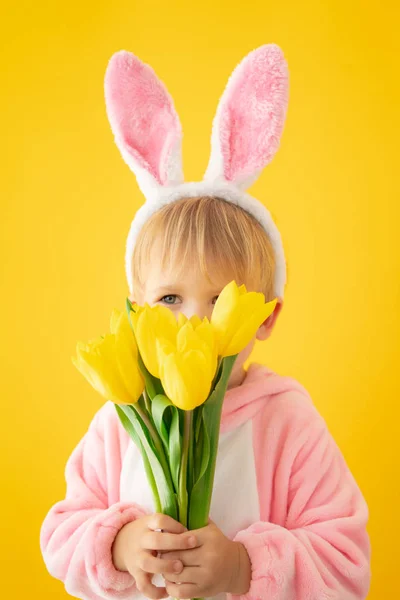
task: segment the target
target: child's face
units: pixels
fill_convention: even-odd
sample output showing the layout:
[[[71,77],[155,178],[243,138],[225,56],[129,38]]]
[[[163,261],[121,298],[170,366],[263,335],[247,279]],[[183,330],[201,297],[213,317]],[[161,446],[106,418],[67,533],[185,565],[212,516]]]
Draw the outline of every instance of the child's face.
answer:
[[[196,314],[201,318],[207,317],[210,321],[215,303],[220,292],[234,277],[228,276],[217,285],[210,284],[197,267],[186,271],[184,278],[177,278],[172,269],[162,271],[158,261],[152,261],[152,265],[147,274],[144,290],[138,297],[131,296],[130,300],[142,305],[147,302],[150,306],[160,304],[168,307],[177,316],[181,312],[188,318]],[[245,375],[243,364],[250,355],[256,339],[267,339],[272,331],[273,325],[282,305],[278,303],[274,312],[260,328],[248,346],[240,352],[235,362],[229,383],[228,388],[234,387],[241,384]]]

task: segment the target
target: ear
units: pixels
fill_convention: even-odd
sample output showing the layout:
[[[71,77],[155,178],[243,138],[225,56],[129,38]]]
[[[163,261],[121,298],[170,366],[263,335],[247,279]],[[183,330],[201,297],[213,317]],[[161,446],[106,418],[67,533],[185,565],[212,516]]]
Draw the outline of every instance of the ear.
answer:
[[[259,328],[256,335],[256,339],[260,341],[264,341],[269,338],[271,334],[276,323],[278,317],[283,307],[283,298],[278,298],[274,311]]]
[[[122,50],[113,55],[109,61],[105,76],[105,98],[107,115],[115,138],[115,142],[121,153],[124,160],[135,174],[139,185],[146,197],[151,194],[152,187],[174,185],[183,182],[181,151],[182,141],[181,125],[172,100],[166,88],[149,65],[145,64],[130,52]]]
[[[278,149],[287,109],[288,95],[288,67],[281,50],[276,44],[262,45],[248,54],[234,70],[220,100],[213,124],[211,157],[204,178],[208,180],[221,179],[231,182],[244,191],[257,179],[262,170],[272,159]]]

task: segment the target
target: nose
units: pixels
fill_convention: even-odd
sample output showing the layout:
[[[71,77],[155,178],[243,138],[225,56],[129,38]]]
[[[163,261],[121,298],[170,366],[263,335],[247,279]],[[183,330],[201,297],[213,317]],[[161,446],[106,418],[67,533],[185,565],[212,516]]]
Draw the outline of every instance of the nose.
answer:
[[[183,312],[188,319],[195,315],[202,319],[206,316],[210,321],[212,313],[213,306],[207,305],[197,302],[196,303],[192,303],[184,308]]]

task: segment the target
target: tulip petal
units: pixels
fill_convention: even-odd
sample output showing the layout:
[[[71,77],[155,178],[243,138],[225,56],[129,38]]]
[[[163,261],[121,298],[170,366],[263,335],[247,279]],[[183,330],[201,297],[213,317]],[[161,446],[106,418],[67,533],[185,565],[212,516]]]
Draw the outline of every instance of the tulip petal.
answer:
[[[129,319],[127,313],[124,311],[122,311],[119,320],[117,324],[117,330],[120,336],[124,339],[131,349],[133,356],[137,359],[138,353],[137,342],[130,326]]]
[[[211,322],[217,329],[224,328],[228,319],[235,310],[239,297],[239,293],[237,285],[235,281],[233,281],[226,285],[219,295],[212,313]]]
[[[178,328],[176,319],[173,313],[170,309],[165,306],[160,305],[156,305],[150,308],[150,311],[154,311],[157,316],[157,324],[159,328],[159,335],[168,339],[173,339],[176,334]]]
[[[205,356],[200,351],[192,350],[184,354],[172,353],[164,356],[161,365],[161,380],[166,393],[173,403],[179,408],[183,410],[192,410],[201,404],[207,399],[211,386],[211,379],[209,376],[210,369]]]
[[[111,397],[109,399],[116,403],[120,403],[129,404],[137,400],[137,398],[131,398],[128,393],[123,381],[121,375],[117,360],[117,351],[116,336],[111,334],[107,334],[102,344],[99,348],[98,373],[101,374],[103,381],[107,388]]]
[[[277,302],[276,299],[268,303],[262,305],[249,314],[248,318],[246,320],[242,320],[242,324],[235,333],[226,349],[226,353],[225,356],[231,356],[237,354],[248,345],[256,334],[258,329],[262,324],[273,312]]]
[[[137,354],[134,350],[136,347],[134,340],[130,340],[126,333],[122,327],[116,331],[116,360],[121,378],[130,399],[130,403],[136,402],[142,394],[144,389],[144,379],[137,362]]]
[[[115,387],[115,368],[114,371],[107,356],[109,348],[113,343],[112,335],[105,335],[102,345],[97,345],[92,350],[90,347],[86,350],[81,347],[77,349],[80,371],[94,388],[107,400],[118,402],[125,395],[117,388],[117,393]]]
[[[182,355],[189,351],[194,350],[200,351],[205,357],[211,373],[210,377],[214,376],[217,365],[218,351],[214,328],[213,328],[208,320],[200,321],[194,330],[190,322],[186,323],[179,331],[177,337],[177,351]]]
[[[148,311],[144,310],[143,312],[137,313],[137,318],[135,318],[133,322],[135,335],[143,361],[148,371],[155,377],[159,378],[159,368],[158,364],[155,344],[156,334],[156,330],[154,320],[154,315]]]
[[[177,320],[178,325],[178,329],[180,329],[188,320],[186,316],[182,313],[179,313],[178,318],[178,322]]]
[[[193,315],[190,319],[190,321],[193,327],[196,328],[200,325],[202,321],[201,320],[197,315]]]
[[[117,310],[119,309],[114,308],[111,315],[110,320],[110,333],[115,334],[117,330],[118,325],[118,321],[120,320],[121,315],[121,311]]]
[[[159,378],[159,368],[157,352],[156,339],[159,337],[174,341],[178,327],[176,320],[172,312],[166,307],[160,305],[156,305],[151,307],[146,303],[132,318],[132,322],[139,350],[144,363],[147,369],[154,377]]]
[[[132,389],[134,392],[133,398],[129,393],[125,384],[118,362],[118,346],[116,343],[116,335],[112,334],[107,334],[90,341],[86,344],[79,342],[77,345],[77,357],[73,361],[74,365],[76,366],[92,386],[96,390],[107,400],[117,403],[131,403],[136,402],[142,390],[138,391],[139,386],[139,378],[132,377],[134,385]],[[125,346],[126,339],[124,343],[124,352],[128,354],[130,363],[134,369],[137,362],[136,358],[132,350],[135,346],[133,336],[130,337],[133,343],[128,351]],[[113,322],[113,327],[117,327],[119,322],[124,323],[118,311],[115,311],[112,318]],[[124,329],[123,327],[120,332],[123,333]],[[124,333],[121,339],[124,340]],[[127,360],[126,355],[124,360]]]
[[[265,295],[260,292],[247,292],[245,284],[237,287],[236,282],[230,282],[222,291],[215,305],[211,320],[217,336],[218,352],[220,356],[231,356],[237,354],[247,346],[256,334],[257,330],[273,311],[276,305],[277,299],[265,304]]]

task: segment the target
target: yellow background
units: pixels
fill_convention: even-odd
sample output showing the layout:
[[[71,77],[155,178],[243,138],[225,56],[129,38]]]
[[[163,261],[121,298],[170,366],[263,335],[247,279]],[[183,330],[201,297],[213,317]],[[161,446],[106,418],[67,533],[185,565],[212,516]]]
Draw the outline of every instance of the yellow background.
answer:
[[[244,55],[261,44],[273,42],[282,46],[290,68],[290,104],[280,151],[249,192],[266,202],[282,233],[290,269],[284,308],[271,341],[257,347],[255,357],[281,373],[295,377],[307,387],[341,449],[369,504],[372,548],[372,600],[398,597],[399,475],[398,373],[399,303],[399,21],[395,2],[299,1],[234,3],[230,1],[115,2],[9,3],[2,24],[2,183],[1,187],[2,407],[1,429],[2,517],[2,599],[66,599],[63,585],[47,573],[39,551],[39,529],[50,506],[65,495],[64,464],[102,401],[70,362],[77,340],[86,340],[107,330],[112,306],[123,308],[127,290],[124,271],[124,246],[131,219],[142,201],[136,182],[114,144],[104,107],[103,80],[108,58],[122,48],[133,52],[151,65],[166,84],[175,101],[184,129],[184,164],[187,181],[201,178],[208,161],[212,118],[229,74]]]

